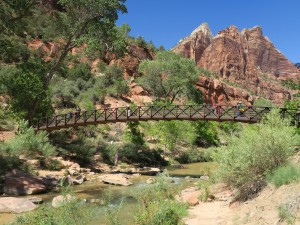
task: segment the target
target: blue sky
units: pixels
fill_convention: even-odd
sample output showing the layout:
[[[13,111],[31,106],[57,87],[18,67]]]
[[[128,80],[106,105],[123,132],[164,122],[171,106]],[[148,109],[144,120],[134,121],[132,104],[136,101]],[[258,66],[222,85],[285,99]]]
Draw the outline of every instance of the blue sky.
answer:
[[[279,50],[293,63],[300,62],[300,0],[211,0],[127,0],[125,4],[128,10],[127,14],[120,15],[117,24],[120,25],[127,22],[131,28],[130,35],[135,37],[139,36],[143,36],[146,41],[151,41],[158,47],[161,45],[168,49],[172,47],[181,39],[187,36],[196,28],[204,22],[208,23],[213,35],[231,25],[237,26],[240,30],[258,25],[263,28],[263,34],[268,37]]]

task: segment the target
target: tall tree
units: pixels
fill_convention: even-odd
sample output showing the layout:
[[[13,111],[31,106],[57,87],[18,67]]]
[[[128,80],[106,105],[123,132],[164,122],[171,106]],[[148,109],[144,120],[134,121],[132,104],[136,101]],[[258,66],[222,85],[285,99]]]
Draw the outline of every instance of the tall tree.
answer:
[[[97,53],[103,56],[108,52],[112,52],[119,55],[124,52],[126,45],[126,37],[129,27],[125,26],[118,28],[115,25],[119,13],[126,13],[127,10],[124,4],[125,0],[61,0],[57,1],[23,0],[3,0],[0,4],[0,29],[1,33],[0,40],[0,61],[6,63],[12,63],[27,64],[28,58],[41,58],[34,51],[30,51],[27,45],[27,39],[39,37],[46,41],[57,41],[58,45],[57,54],[47,63],[45,62],[47,70],[42,74],[35,74],[42,83],[42,89],[47,90],[53,77],[58,74],[68,54],[73,48],[85,45],[89,46],[85,49],[90,53]],[[41,104],[44,99],[42,95],[37,95],[33,100],[27,102],[29,111],[25,117],[27,119],[32,119],[38,111]],[[26,81],[19,84],[27,85],[23,90],[29,89]],[[22,73],[22,66],[18,68]]]
[[[169,51],[161,51],[156,54],[156,59],[152,61],[149,60],[145,60],[141,62],[139,69],[140,72],[145,74],[145,76],[142,76],[138,81],[143,87],[153,95],[160,99],[170,100],[171,104],[180,94],[186,94],[190,84],[194,84],[198,79],[198,70],[195,64],[192,60],[188,59]]]

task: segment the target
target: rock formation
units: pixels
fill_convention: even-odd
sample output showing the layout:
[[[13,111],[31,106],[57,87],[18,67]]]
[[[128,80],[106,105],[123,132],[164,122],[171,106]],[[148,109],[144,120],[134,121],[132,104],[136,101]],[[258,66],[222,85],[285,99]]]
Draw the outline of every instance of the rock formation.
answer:
[[[204,68],[216,76],[209,79],[200,78],[198,85],[203,88],[206,95],[206,100],[211,103],[218,101],[224,103],[228,103],[235,99],[247,102],[254,100],[250,95],[257,96],[271,100],[275,103],[280,104],[285,100],[291,98],[290,92],[282,86],[280,81],[289,78],[294,79],[300,75],[296,67],[281,53],[276,48],[267,37],[263,36],[262,29],[257,26],[250,29],[244,29],[241,33],[236,26],[231,26],[221,31],[209,42],[211,35],[207,23],[198,28],[188,37],[178,43],[172,50],[185,56],[194,59],[198,67]],[[220,80],[219,84],[215,85],[214,79]],[[202,37],[201,41],[198,37]]]
[[[204,23],[201,25],[192,32],[191,35],[179,41],[179,44],[175,46],[172,50],[175,52],[179,52],[180,53],[184,56],[188,58],[194,59],[197,63],[199,61],[204,51],[211,43],[213,39],[213,36],[211,32],[207,23]]]

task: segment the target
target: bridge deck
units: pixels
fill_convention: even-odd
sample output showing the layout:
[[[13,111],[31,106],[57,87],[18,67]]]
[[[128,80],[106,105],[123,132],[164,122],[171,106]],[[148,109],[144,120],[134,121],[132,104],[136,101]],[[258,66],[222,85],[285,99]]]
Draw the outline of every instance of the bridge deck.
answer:
[[[217,121],[221,122],[226,121],[231,121],[247,123],[255,123],[261,120],[263,116],[272,109],[269,107],[244,107],[244,112],[240,113],[238,109],[234,106],[227,106],[213,107],[205,105],[172,105],[170,106],[145,106],[131,107],[109,108],[90,111],[85,111],[70,118],[68,114],[58,115],[51,117],[43,118],[33,122],[33,127],[38,130],[55,130],[77,126],[84,126],[96,124],[100,124],[120,122],[136,121],[163,120],[198,120]],[[300,120],[298,110],[281,108],[280,113],[283,118],[288,117],[298,125]]]

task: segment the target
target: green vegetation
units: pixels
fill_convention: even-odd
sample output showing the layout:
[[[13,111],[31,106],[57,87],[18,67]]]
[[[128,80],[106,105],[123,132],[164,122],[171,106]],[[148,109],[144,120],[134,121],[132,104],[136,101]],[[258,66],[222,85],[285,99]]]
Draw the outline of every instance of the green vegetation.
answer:
[[[62,203],[60,207],[55,208],[50,205],[44,205],[35,210],[34,213],[30,212],[23,214],[25,215],[18,216],[14,222],[10,223],[10,225],[57,225],[64,225],[75,224],[80,225],[87,224],[96,214],[96,209],[93,205],[86,204],[81,200],[76,198],[71,192],[70,187],[67,187],[61,191],[65,199]]]
[[[165,51],[161,51],[156,54],[156,59],[151,61],[147,60],[142,61],[139,67],[139,72],[146,74],[140,78],[138,82],[140,84],[151,94],[156,97],[160,100],[169,101],[171,104],[180,95],[186,94],[187,90],[191,83],[195,83],[198,78],[198,71],[195,63],[191,60],[182,57],[172,52]]]
[[[274,170],[272,174],[268,174],[267,176],[267,180],[273,184],[276,186],[274,187],[279,187],[283,185],[286,185],[292,182],[299,181],[300,181],[300,166],[298,165],[289,164],[287,165],[278,167],[276,170]]]
[[[240,198],[244,199],[250,197],[253,192],[257,192],[263,184],[263,179],[267,173],[272,173],[277,167],[286,163],[288,158],[292,153],[294,145],[299,141],[299,137],[295,133],[293,127],[289,126],[289,121],[283,120],[281,119],[277,109],[273,109],[266,117],[260,125],[256,126],[246,126],[239,136],[229,136],[227,142],[227,146],[220,147],[213,156],[214,160],[219,163],[219,175],[221,179],[229,185],[238,188],[240,191]]]
[[[292,224],[290,225],[296,224],[296,223],[298,220],[297,216],[297,212],[299,209],[300,204],[299,201],[299,194],[297,197],[297,195],[295,196],[291,196],[286,202],[281,204],[278,208],[279,214],[279,218],[284,221],[288,224]]]
[[[141,193],[134,197],[139,201],[139,210],[136,217],[136,224],[145,225],[162,225],[183,224],[182,219],[187,213],[187,205],[183,203],[177,202],[174,198],[177,192],[177,190],[171,187],[169,178],[167,173],[165,172],[157,176],[157,180],[155,184],[145,188]]]
[[[52,109],[50,99],[49,85],[51,84],[54,77],[64,77],[64,64],[68,65],[67,62],[69,52],[76,47],[80,47],[87,43],[86,56],[97,55],[102,58],[108,52],[114,53],[119,56],[123,54],[126,49],[127,43],[126,38],[129,31],[128,25],[118,29],[115,25],[119,13],[124,13],[127,11],[124,4],[125,0],[107,0],[85,1],[60,0],[57,4],[55,9],[49,10],[47,4],[32,0],[21,2],[11,2],[5,1],[1,3],[0,12],[1,12],[0,23],[0,27],[2,32],[0,40],[0,61],[5,64],[0,66],[1,91],[10,97],[13,111],[18,114],[22,118],[31,119],[37,117],[46,116],[52,113]],[[26,44],[28,41],[38,37],[42,38],[45,43],[55,41],[60,44],[55,47],[55,51],[51,54],[52,60],[45,60],[46,56],[43,50],[31,50]],[[70,78],[72,74],[79,75],[71,72]],[[82,67],[81,71],[86,71]]]
[[[33,128],[27,128],[28,126],[26,122],[22,121],[19,125],[19,132],[15,137],[8,141],[3,143],[1,146],[1,152],[5,152],[8,155],[15,155],[36,156],[34,157],[42,156],[46,157],[55,154],[56,148],[49,143],[48,134],[45,132],[40,132],[36,134]]]
[[[260,107],[258,106],[269,107],[274,107],[274,105],[271,101],[264,98],[259,98],[255,100],[253,106],[257,106]]]

